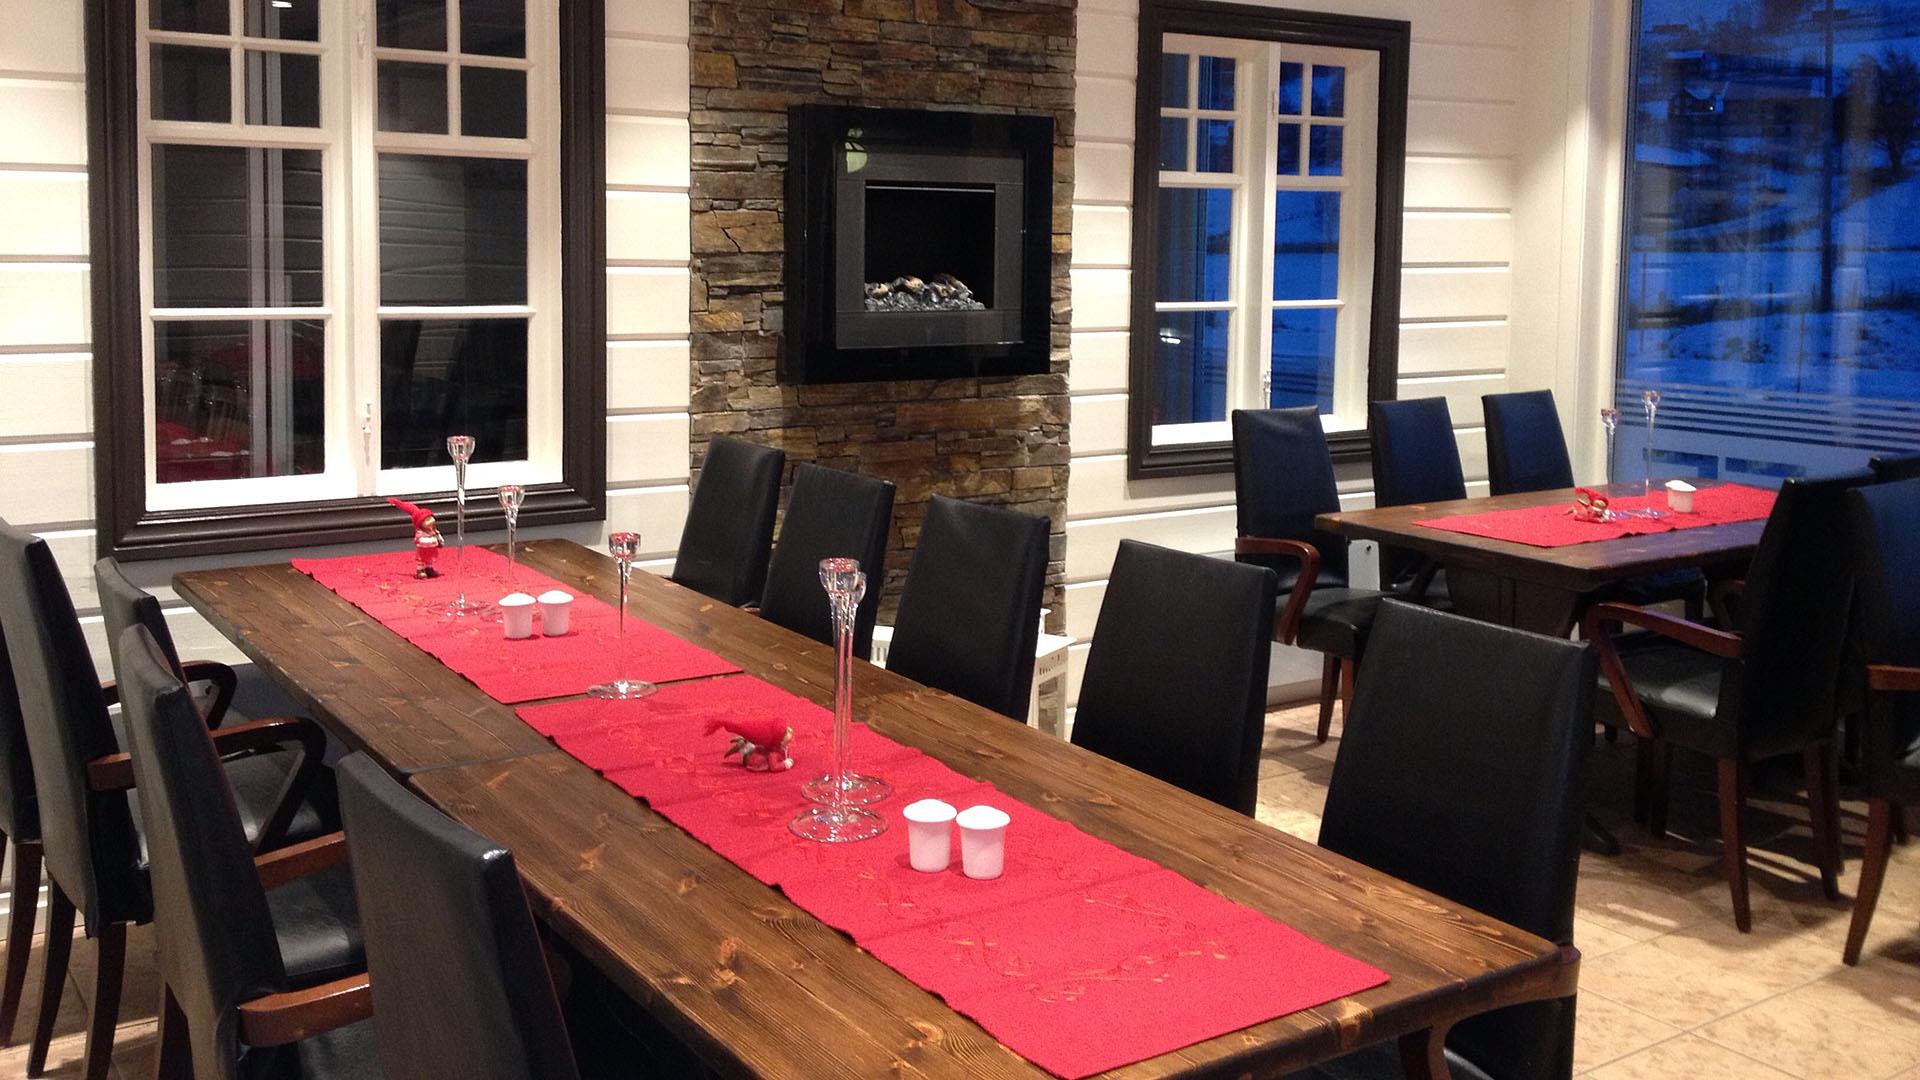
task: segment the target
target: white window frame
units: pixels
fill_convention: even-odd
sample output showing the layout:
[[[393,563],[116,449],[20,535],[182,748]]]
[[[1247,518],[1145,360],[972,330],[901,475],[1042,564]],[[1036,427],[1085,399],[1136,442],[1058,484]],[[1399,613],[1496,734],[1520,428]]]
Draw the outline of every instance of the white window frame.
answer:
[[[528,319],[527,458],[474,464],[468,470],[468,487],[561,481],[562,355],[559,0],[526,0],[526,57],[520,58],[461,53],[458,2],[450,0],[446,53],[377,47],[374,0],[322,0],[318,42],[245,36],[244,0],[228,0],[229,34],[153,30],[148,0],[136,0],[137,153],[145,484],[148,510],[158,512],[442,491],[453,487],[453,466],[381,469],[380,323],[389,316],[431,320],[514,317]],[[155,308],[151,169],[154,144],[313,149],[322,154],[323,299],[317,307]],[[157,321],[316,319],[325,323],[325,465],[320,474],[158,483],[154,445],[157,417],[154,326]],[[385,152],[522,160],[528,163],[527,303],[521,305],[400,307],[380,305],[378,154]],[[151,56],[157,43],[227,49],[232,113],[227,124],[152,119]],[[250,50],[319,56],[321,115],[318,129],[245,124],[245,55]],[[449,134],[396,133],[376,131],[378,61],[423,60],[447,67]],[[527,71],[527,138],[461,136],[460,71],[469,66]],[[257,373],[267,359],[255,356]]]

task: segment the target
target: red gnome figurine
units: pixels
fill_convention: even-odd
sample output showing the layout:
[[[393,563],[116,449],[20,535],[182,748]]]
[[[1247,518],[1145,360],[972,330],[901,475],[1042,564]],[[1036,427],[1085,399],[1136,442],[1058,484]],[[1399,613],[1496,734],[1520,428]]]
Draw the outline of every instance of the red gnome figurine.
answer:
[[[415,577],[421,579],[433,578],[439,575],[434,565],[444,541],[438,529],[434,515],[430,510],[395,497],[389,497],[389,503],[408,514],[414,527],[414,543],[416,559]]]
[[[734,736],[724,756],[739,756],[744,767],[750,770],[775,772],[784,771],[792,767],[792,761],[786,752],[792,737],[792,729],[776,719],[714,719],[707,724],[707,735],[724,729]]]

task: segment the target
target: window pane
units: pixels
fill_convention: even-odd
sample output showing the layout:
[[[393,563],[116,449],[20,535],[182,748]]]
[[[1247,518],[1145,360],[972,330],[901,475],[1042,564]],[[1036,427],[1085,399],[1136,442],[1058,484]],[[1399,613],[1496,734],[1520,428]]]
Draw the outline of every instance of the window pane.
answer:
[[[1222,301],[1230,297],[1231,190],[1223,188],[1162,188],[1160,194],[1158,229],[1160,252],[1156,301]]]
[[[1339,176],[1342,171],[1344,128],[1330,125],[1312,125],[1310,134],[1309,173],[1315,176]]]
[[[321,151],[157,144],[153,148],[151,199],[155,306],[160,308],[317,305],[323,302],[323,194]]]
[[[324,470],[325,324],[322,320],[253,320],[249,321],[159,321],[154,324],[155,471],[159,483],[314,474]]]
[[[384,131],[403,132],[444,133],[448,132],[447,68],[443,65],[382,61],[378,65],[378,94],[379,128]]]
[[[288,40],[317,41],[319,37],[319,10],[322,0],[246,0],[245,17],[245,33],[250,36]]]
[[[1162,53],[1162,97],[1161,104],[1163,108],[1185,108],[1188,104],[1188,88],[1189,56],[1177,53]]]
[[[1198,121],[1197,161],[1196,166],[1198,172],[1232,172],[1234,168],[1233,121],[1203,119]]]
[[[1282,114],[1297,115],[1302,111],[1302,82],[1304,74],[1302,63],[1284,62],[1279,65],[1280,71],[1277,100],[1277,111]]]
[[[448,463],[445,446],[448,434],[469,434],[475,437],[474,461],[524,460],[527,456],[527,322],[523,319],[464,319],[456,320],[384,320],[381,325],[382,428],[381,468],[440,466]]]
[[[175,31],[222,34],[229,33],[229,8],[227,0],[152,0],[150,15],[151,28]]]
[[[1338,313],[1337,309],[1286,309],[1274,311],[1270,376],[1271,380],[1270,407],[1280,408],[1314,404],[1322,414],[1331,414],[1333,406],[1334,357]]]
[[[1340,223],[1340,193],[1333,192],[1280,191],[1275,199],[1274,300],[1334,299],[1338,297]]]
[[[522,161],[386,154],[380,156],[380,239],[381,303],[391,305],[477,305],[522,304],[527,301],[527,165]]]
[[[443,51],[447,49],[447,0],[378,0],[376,5],[377,45],[384,47]]]
[[[1226,418],[1226,390],[1230,337],[1231,313],[1221,312],[1156,312],[1157,344],[1152,422],[1157,425],[1220,421]]]
[[[525,55],[525,0],[459,0],[461,51],[476,54],[521,57]]]
[[[1345,68],[1315,65],[1313,69],[1312,108],[1314,116],[1331,117],[1344,117]]]
[[[1283,176],[1298,176],[1301,171],[1301,157],[1302,125],[1297,123],[1282,123],[1277,125],[1276,140],[1276,172]]]
[[[306,127],[319,127],[320,121],[319,57],[315,56],[248,50],[246,54],[246,123],[254,124]]]
[[[1234,85],[1236,65],[1232,58],[1201,56],[1198,65],[1198,108],[1210,110],[1232,110],[1234,106]]]
[[[231,121],[230,53],[225,49],[156,44],[151,51],[151,114],[154,119],[227,123]]]
[[[524,138],[527,132],[526,117],[526,75],[521,71],[463,66],[460,73],[462,82],[462,135]]]
[[[1160,168],[1173,171],[1188,171],[1187,136],[1189,121],[1184,118],[1162,118],[1160,122]]]

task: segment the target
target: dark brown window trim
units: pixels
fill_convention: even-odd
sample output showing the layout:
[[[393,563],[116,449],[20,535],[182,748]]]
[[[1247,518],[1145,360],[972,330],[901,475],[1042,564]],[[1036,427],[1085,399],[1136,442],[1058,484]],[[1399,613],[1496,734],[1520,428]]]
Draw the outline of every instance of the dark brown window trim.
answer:
[[[92,284],[96,510],[99,554],[134,560],[405,537],[411,526],[379,497],[155,513],[146,509],[141,326],[139,303],[135,4],[130,0],[86,0],[86,34]],[[562,235],[562,480],[529,488],[519,519],[523,527],[603,520],[606,512],[605,414],[606,386],[604,43],[604,0],[569,0],[559,5]],[[501,512],[487,500],[469,500],[469,520],[481,529],[496,525]],[[451,506],[450,491],[421,498],[428,505]]]
[[[1159,251],[1152,208],[1158,184],[1159,101],[1154,91],[1164,36],[1169,33],[1262,40],[1372,50],[1381,55],[1375,259],[1368,381],[1369,400],[1387,400],[1396,397],[1410,30],[1408,22],[1193,0],[1145,0],[1141,3],[1134,154],[1128,477],[1134,479],[1231,472],[1233,451],[1229,442],[1153,447],[1148,387],[1153,377],[1155,346],[1153,284]],[[1371,451],[1368,431],[1334,433],[1329,438],[1335,461],[1366,461]]]

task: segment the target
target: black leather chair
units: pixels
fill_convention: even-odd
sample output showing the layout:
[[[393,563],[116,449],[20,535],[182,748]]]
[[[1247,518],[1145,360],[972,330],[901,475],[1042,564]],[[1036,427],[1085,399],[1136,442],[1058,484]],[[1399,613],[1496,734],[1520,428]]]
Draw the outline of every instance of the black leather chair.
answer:
[[[888,669],[1022,722],[1027,719],[1048,551],[1048,519],[935,495],[924,520],[898,609],[888,659]]]
[[[1123,540],[1119,547],[1088,656],[1071,735],[1073,743],[1242,813],[1255,811],[1277,579],[1272,570]]]
[[[870,656],[872,636],[885,579],[885,560],[895,487],[889,482],[807,463],[797,466],[785,521],[770,563],[760,614],[767,619],[826,644],[833,642],[832,619],[819,575],[819,561],[832,557],[850,557],[858,560],[867,580],[867,590],[856,617],[854,654],[863,659]]]
[[[784,451],[718,435],[710,440],[691,499],[671,580],[734,607],[753,603],[763,594],[785,460]]]
[[[1877,483],[1885,483],[1893,481],[1920,478],[1920,454],[1906,457],[1891,458],[1887,457],[1877,457],[1871,460],[1870,467]]]
[[[1372,471],[1375,506],[1386,507],[1467,499],[1466,483],[1446,399],[1430,398],[1372,402],[1369,407]],[[1379,553],[1382,586],[1410,600],[1445,607],[1450,603],[1444,569],[1417,553],[1383,547]]]
[[[8,859],[7,844],[11,844],[12,875],[9,894],[13,897],[37,897],[41,878],[42,849],[37,805],[22,713],[4,633],[0,628],[0,863]],[[38,902],[14,902],[10,904],[3,972],[0,976],[0,1046],[12,1046],[38,909]]]
[[[579,1073],[544,951],[511,852],[444,816],[405,789],[369,758],[350,754],[339,766],[347,834],[354,850],[374,856],[355,861],[355,881],[365,933],[381,1071],[386,1080],[425,1080],[454,1076],[490,1080],[577,1080]]]
[[[1482,396],[1486,433],[1490,492],[1493,496],[1574,487],[1575,480],[1564,434],[1551,390],[1488,394]]]
[[[1762,759],[1793,753],[1802,754],[1823,888],[1829,900],[1838,897],[1839,848],[1834,745],[1843,650],[1848,637],[1853,586],[1846,495],[1870,478],[1864,473],[1827,478],[1789,480],[1783,485],[1739,594],[1736,630],[1718,629],[1627,603],[1600,603],[1586,613],[1584,635],[1600,651],[1602,678],[1597,715],[1602,722],[1628,729],[1641,740],[1636,805],[1656,837],[1666,833],[1666,788],[1672,747],[1682,747],[1716,759],[1724,863],[1738,929],[1748,931],[1751,920],[1742,818],[1750,767]],[[1621,636],[1622,624],[1648,633]]]
[[[107,1074],[122,981],[126,928],[151,919],[152,903],[138,833],[127,793],[134,779],[109,709],[118,691],[100,684],[67,587],[45,542],[0,521],[0,618],[17,688],[32,769],[50,899],[39,1014],[27,1062],[29,1076],[41,1075],[66,977],[76,915],[83,917],[86,934],[99,944],[83,1074],[92,1080]],[[265,848],[283,842],[300,820],[318,821],[308,810],[285,812],[284,805],[304,799],[297,782],[306,763],[324,755],[324,736],[312,725],[270,720],[221,728],[215,736],[223,753],[250,755],[233,762],[228,772],[256,842]],[[281,821],[289,822],[285,834],[274,831]]]
[[[176,675],[172,661],[144,627],[134,626],[114,643],[133,771],[148,846],[163,993],[156,1076],[182,1076],[188,1063],[197,1078],[374,1076],[367,979],[343,837],[337,833],[255,858],[212,736],[203,723],[191,691]]]
[[[1855,594],[1865,653],[1869,698],[1861,749],[1861,782],[1869,801],[1868,826],[1863,865],[1843,958],[1848,965],[1857,963],[1876,906],[1890,856],[1896,815],[1905,807],[1920,803],[1920,474],[1912,478],[1860,488],[1849,493],[1858,586]]]
[[[1315,516],[1341,509],[1329,448],[1317,409],[1305,406],[1288,409],[1236,410],[1232,415],[1237,520],[1236,561],[1265,567],[1275,573],[1284,606],[1271,634],[1274,641],[1324,653],[1317,735],[1322,743],[1329,737],[1335,696],[1350,705],[1354,669],[1382,592],[1352,588],[1349,583],[1348,545],[1345,539],[1315,527]]]
[[[1348,726],[1330,779],[1319,845],[1562,946],[1567,962],[1577,959],[1572,942],[1587,747],[1591,744],[1594,658],[1584,646],[1391,600],[1378,612],[1355,696],[1356,722]],[[1444,1051],[1454,1076],[1501,1080],[1551,1080],[1572,1075],[1575,999],[1569,996],[1508,1007],[1459,1022],[1446,1034]],[[1401,1077],[1392,1048],[1379,1047],[1333,1063],[1316,1075]]]

